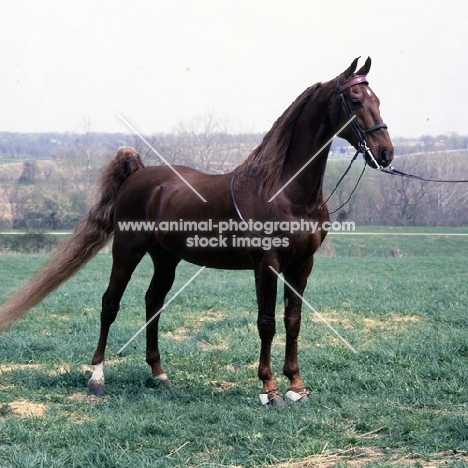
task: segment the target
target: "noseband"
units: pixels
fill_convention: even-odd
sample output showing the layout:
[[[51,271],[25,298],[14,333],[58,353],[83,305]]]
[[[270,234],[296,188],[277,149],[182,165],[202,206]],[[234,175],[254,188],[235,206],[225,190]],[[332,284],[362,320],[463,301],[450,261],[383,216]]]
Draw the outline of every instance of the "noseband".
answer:
[[[368,85],[367,77],[364,75],[357,75],[347,80],[341,86],[339,77],[337,78],[336,89],[338,98],[336,102],[337,109],[336,112],[336,120],[338,124],[340,108],[342,108],[347,117],[351,122],[351,127],[358,141],[358,152],[368,156],[374,163],[377,169],[382,169],[382,167],[376,160],[366,142],[365,138],[366,134],[382,129],[388,129],[387,125],[383,123],[378,124],[366,130],[362,129],[351,110],[343,94],[343,91],[360,83]]]

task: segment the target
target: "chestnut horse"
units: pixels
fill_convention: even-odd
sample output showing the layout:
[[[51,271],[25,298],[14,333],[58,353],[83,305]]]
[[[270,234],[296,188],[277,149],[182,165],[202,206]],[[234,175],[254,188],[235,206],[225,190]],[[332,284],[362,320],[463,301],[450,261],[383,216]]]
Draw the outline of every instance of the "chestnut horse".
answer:
[[[102,299],[101,330],[98,345],[92,360],[93,370],[88,388],[96,395],[104,394],[104,355],[109,330],[116,317],[122,297],[133,272],[145,254],[149,253],[154,264],[154,274],[146,294],[147,340],[146,360],[154,377],[170,388],[171,383],[161,364],[158,342],[159,313],[173,284],[176,268],[181,259],[202,266],[226,269],[253,269],[258,303],[258,330],[261,342],[258,376],[263,383],[261,397],[262,403],[278,406],[286,405],[276,385],[270,361],[271,344],[276,331],[275,312],[278,273],[283,273],[285,281],[284,291],[286,344],[283,372],[290,382],[286,395],[295,401],[307,399],[308,392],[300,374],[297,351],[303,293],[313,264],[313,256],[325,238],[326,230],[319,228],[330,219],[322,194],[322,185],[332,139],[337,133],[361,152],[369,165],[376,169],[388,166],[393,158],[393,146],[379,111],[379,100],[368,85],[367,76],[371,63],[370,57],[356,73],[358,58],[347,70],[331,81],[315,84],[304,91],[274,124],[261,143],[234,172],[212,176],[184,166],[144,166],[136,150],[126,147],[120,148],[101,174],[100,199],[40,271],[0,308],[0,327],[5,327],[24,313],[71,276],[101,249],[113,234],[113,263],[108,287]],[[155,222],[162,229],[127,229],[139,222]],[[319,229],[311,230],[306,227],[312,221]],[[293,225],[301,229],[284,229]]]

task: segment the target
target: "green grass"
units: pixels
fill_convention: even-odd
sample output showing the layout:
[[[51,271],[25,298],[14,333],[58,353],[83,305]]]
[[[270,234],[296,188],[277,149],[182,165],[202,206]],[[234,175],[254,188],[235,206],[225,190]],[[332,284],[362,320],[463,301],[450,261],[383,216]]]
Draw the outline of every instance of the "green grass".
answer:
[[[325,241],[324,250],[319,255],[345,256],[356,257],[388,257],[391,249],[398,249],[402,256],[421,257],[468,256],[467,248],[468,242],[468,227],[449,228],[445,227],[385,227],[357,227],[355,232],[330,232]]]
[[[261,407],[258,395],[261,386],[256,376],[259,345],[256,328],[256,310],[252,272],[206,270],[162,313],[161,326],[163,364],[175,386],[172,392],[152,383],[144,357],[144,333],[134,340],[119,358],[116,353],[144,322],[144,294],[150,278],[150,261],[144,260],[133,276],[109,338],[106,373],[107,396],[99,400],[89,395],[85,386],[91,370],[89,363],[97,343],[100,298],[107,285],[111,256],[101,255],[0,337],[0,467],[188,467],[263,467],[292,461],[317,462],[330,458],[329,466],[343,467],[362,458],[360,466],[399,466],[402,458],[412,466],[425,466],[427,460],[451,466],[467,466],[468,445],[468,342],[467,237],[453,238],[454,244],[424,258],[420,253],[425,250],[410,236],[399,239],[402,258],[389,258],[384,247],[374,255],[350,256],[364,239],[360,237],[333,236],[334,256],[318,256],[304,296],[359,351],[355,356],[305,308],[300,340],[300,360],[303,377],[312,393],[306,405],[289,405],[287,411]],[[43,262],[44,255],[5,255],[0,257],[0,294],[3,298]],[[278,294],[278,332],[271,355],[280,388],[284,391],[288,382],[280,375],[284,350],[281,298]],[[199,269],[184,263],[179,269],[172,294]],[[349,251],[342,254],[337,238],[348,241]],[[372,449],[379,457],[363,458],[361,454]],[[365,236],[369,248],[375,239]]]

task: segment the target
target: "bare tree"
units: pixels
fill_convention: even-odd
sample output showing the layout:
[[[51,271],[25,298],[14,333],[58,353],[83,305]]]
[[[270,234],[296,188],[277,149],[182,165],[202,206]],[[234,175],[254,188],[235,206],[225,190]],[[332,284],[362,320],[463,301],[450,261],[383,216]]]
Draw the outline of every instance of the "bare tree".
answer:
[[[435,182],[431,183],[427,183],[430,200],[431,210],[431,216],[430,220],[431,224],[438,225],[442,223],[449,224],[459,224],[467,221],[468,217],[466,206],[468,202],[468,183]],[[449,151],[435,155],[426,162],[424,172],[427,173],[429,178],[440,180],[468,180],[468,170],[466,164],[467,151]]]
[[[38,166],[36,162],[32,161],[25,161],[23,164],[23,169],[18,181],[21,184],[34,184],[36,177],[38,173]]]
[[[201,115],[197,116],[188,121],[180,123],[176,131],[180,152],[187,164],[205,172],[223,173],[227,169],[231,169],[237,166],[253,150],[255,145],[245,151],[242,139],[237,135],[232,133],[233,125],[227,118],[221,119],[211,111]]]
[[[8,203],[11,220],[12,228],[14,229],[21,228],[24,223],[25,215],[25,208],[28,201],[31,197],[30,195],[31,189],[25,189],[17,185],[13,185],[8,187],[4,189],[4,196]]]
[[[60,148],[57,155],[59,159],[64,159],[67,163],[67,170],[66,179],[67,177],[68,190],[81,191],[85,200],[89,204],[93,197],[93,193],[94,185],[99,173],[99,166],[96,162],[96,147],[94,141],[94,136],[91,130],[92,126],[91,120],[84,116],[81,123],[81,132],[72,135],[73,139],[72,145]]]

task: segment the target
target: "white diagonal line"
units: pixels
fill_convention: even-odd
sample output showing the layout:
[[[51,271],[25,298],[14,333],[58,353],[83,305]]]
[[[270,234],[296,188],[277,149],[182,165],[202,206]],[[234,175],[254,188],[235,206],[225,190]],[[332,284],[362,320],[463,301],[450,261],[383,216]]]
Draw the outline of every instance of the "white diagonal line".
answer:
[[[317,157],[332,141],[337,135],[353,121],[357,117],[354,115],[325,143],[299,170],[267,201],[270,202],[278,196],[297,176]]]
[[[133,336],[116,354],[119,354],[139,335],[156,317],[160,315],[163,310],[187,287],[187,286],[207,267],[203,266],[186,282],[168,302],[164,304],[162,308],[151,317]]]
[[[188,181],[168,162],[149,142],[129,123],[123,116],[119,114],[119,118],[143,141],[166,165],[194,192],[203,202],[208,202]]]
[[[339,333],[336,329],[334,329],[326,319],[300,294],[270,265],[269,267],[283,282],[285,284],[309,307],[319,318],[322,322],[326,324],[333,333],[353,352],[357,354],[357,352],[353,346],[343,337]]]

